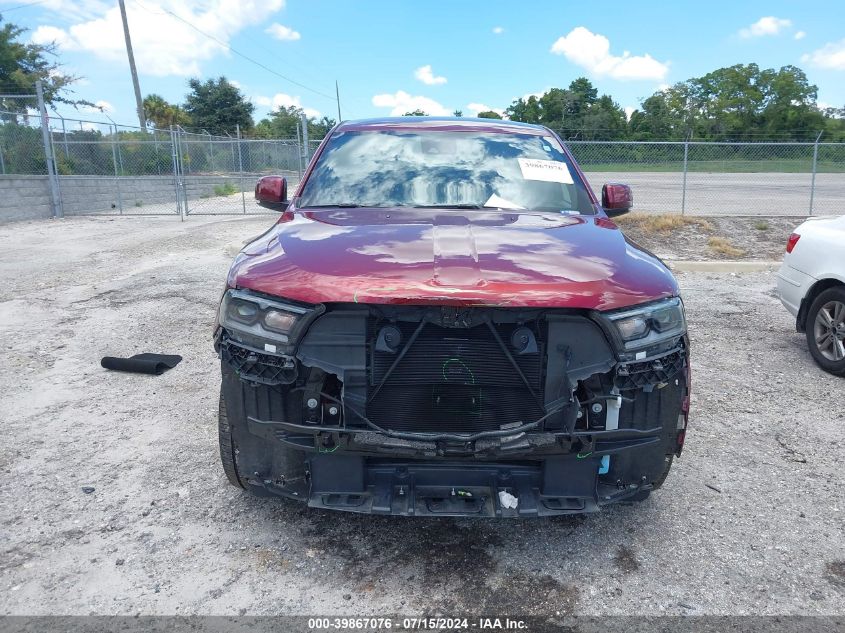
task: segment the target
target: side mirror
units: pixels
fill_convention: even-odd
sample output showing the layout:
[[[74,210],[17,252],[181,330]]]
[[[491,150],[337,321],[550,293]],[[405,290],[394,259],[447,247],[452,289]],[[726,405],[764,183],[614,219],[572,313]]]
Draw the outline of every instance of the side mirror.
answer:
[[[287,182],[285,177],[274,175],[261,177],[255,186],[255,197],[259,205],[266,208],[278,211],[285,211],[289,204],[287,193]]]
[[[624,214],[630,211],[633,205],[633,196],[631,188],[628,185],[616,183],[609,183],[602,186],[602,207],[608,216],[615,216]]]

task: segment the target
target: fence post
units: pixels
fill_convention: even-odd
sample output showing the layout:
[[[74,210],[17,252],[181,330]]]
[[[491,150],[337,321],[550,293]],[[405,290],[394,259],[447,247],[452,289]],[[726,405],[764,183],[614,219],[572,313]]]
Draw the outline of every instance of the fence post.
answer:
[[[47,169],[54,217],[59,218],[63,217],[63,209],[58,176],[53,152],[52,137],[49,128],[49,121],[44,100],[42,82],[39,80],[35,82],[38,108],[41,119],[42,137],[44,146],[45,158]]]
[[[308,139],[307,118],[303,111],[301,114],[302,136],[302,146],[301,150],[303,153],[303,164],[307,166],[309,162],[308,149]]]
[[[209,155],[208,153],[209,159],[210,171],[213,172],[215,171],[214,166],[214,159],[213,152],[212,137],[207,130],[203,130],[208,137],[209,147]]]
[[[122,216],[123,211],[122,198],[120,186],[118,163],[116,144],[116,126],[109,126],[112,136],[112,152],[114,171],[114,179],[118,198],[119,212]]]
[[[685,215],[685,207],[687,187],[688,159],[689,139],[689,135],[686,135],[684,142],[683,174],[682,191],[682,195],[681,216]]]
[[[811,186],[810,197],[809,216],[812,216],[814,212],[814,196],[817,167],[818,155],[819,141],[824,131],[820,131],[814,143],[812,167]]]
[[[69,161],[69,152],[67,136],[65,122],[64,118],[59,115],[62,123],[63,143],[66,157]]]
[[[303,173],[302,154],[302,147],[301,136],[299,126],[296,127],[297,137],[297,143],[298,165],[298,170],[299,180],[301,181]]]
[[[179,166],[178,151],[176,134],[173,125],[170,126],[172,164],[175,187],[176,205],[176,213],[180,215],[181,221],[184,221],[185,217],[180,195],[181,188]]]
[[[246,214],[245,195],[243,183],[243,164],[242,157],[241,138],[239,124],[236,124],[236,132],[238,151],[239,180],[242,197],[243,214]]]

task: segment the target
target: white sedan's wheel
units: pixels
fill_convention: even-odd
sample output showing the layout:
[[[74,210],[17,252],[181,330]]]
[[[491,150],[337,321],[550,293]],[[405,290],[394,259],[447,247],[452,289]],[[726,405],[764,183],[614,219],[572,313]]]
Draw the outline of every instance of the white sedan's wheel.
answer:
[[[845,359],[845,303],[833,300],[822,305],[816,315],[814,326],[815,341],[820,353],[830,361],[839,361]]]
[[[845,286],[835,286],[820,293],[813,302],[808,313],[806,333],[810,352],[817,364],[827,371],[836,375],[845,376]]]

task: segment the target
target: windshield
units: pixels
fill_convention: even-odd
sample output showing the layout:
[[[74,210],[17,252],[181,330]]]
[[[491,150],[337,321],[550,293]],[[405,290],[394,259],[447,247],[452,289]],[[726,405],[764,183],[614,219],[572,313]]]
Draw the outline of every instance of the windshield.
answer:
[[[593,214],[595,210],[586,191],[558,141],[550,136],[472,131],[424,131],[381,130],[377,131],[349,131],[337,133],[329,140],[304,187],[298,204],[299,208],[340,206],[345,207],[432,207],[489,208]]]

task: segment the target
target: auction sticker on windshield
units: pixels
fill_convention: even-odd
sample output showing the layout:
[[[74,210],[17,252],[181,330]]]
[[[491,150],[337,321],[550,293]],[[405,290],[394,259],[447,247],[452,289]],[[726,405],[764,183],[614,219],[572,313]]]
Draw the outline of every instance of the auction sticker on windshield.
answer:
[[[573,184],[573,179],[566,163],[557,161],[537,159],[520,158],[518,160],[521,170],[523,178],[527,180],[535,180],[568,184]]]

